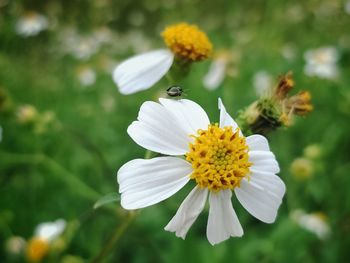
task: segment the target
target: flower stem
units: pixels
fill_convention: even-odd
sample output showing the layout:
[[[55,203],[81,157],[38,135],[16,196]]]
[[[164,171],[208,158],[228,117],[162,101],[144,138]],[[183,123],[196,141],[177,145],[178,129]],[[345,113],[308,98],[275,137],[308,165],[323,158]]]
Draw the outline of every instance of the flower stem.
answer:
[[[111,235],[106,244],[92,262],[93,263],[97,263],[104,262],[114,247],[115,245],[120,239],[128,228],[129,226],[136,217],[138,213],[136,212],[138,211],[132,211],[128,213],[126,218],[121,225],[117,225],[119,226],[115,229],[115,232]]]
[[[119,224],[118,224],[114,232],[107,241],[105,245],[101,250],[99,253],[92,262],[97,263],[104,262],[104,260],[108,257],[110,253],[117,243],[118,241],[122,236],[128,228],[129,226],[136,217],[138,213],[138,211],[129,211],[127,217],[120,226]],[[149,150],[146,150],[144,157],[144,159],[148,159],[152,158],[153,152]]]

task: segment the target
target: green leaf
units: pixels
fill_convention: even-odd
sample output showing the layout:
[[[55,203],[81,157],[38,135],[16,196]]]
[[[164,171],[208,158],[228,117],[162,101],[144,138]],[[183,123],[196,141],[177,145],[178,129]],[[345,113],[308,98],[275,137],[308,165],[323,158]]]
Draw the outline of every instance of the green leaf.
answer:
[[[117,193],[110,193],[102,197],[95,203],[93,208],[96,209],[102,206],[113,202],[117,202],[120,201],[120,195]]]

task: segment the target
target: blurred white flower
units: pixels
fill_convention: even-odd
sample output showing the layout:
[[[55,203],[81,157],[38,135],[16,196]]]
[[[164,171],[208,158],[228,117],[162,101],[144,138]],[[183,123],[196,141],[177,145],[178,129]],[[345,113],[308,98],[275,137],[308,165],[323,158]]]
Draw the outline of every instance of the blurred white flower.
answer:
[[[77,32],[75,28],[67,28],[59,33],[59,38],[61,45],[62,51],[71,55],[77,59],[82,60],[88,60],[92,56],[98,52],[103,44],[109,43],[113,40],[113,36],[111,31],[108,28],[102,27],[92,31],[89,35],[82,35]]]
[[[43,15],[35,12],[28,12],[19,18],[16,24],[16,33],[24,37],[34,36],[38,34],[42,31],[48,28],[48,22],[47,18]]]
[[[294,59],[295,59],[296,55],[296,50],[294,46],[290,44],[287,44],[283,46],[281,50],[281,53],[284,58],[290,61]]]
[[[260,135],[243,136],[237,124],[227,112],[221,100],[219,98],[220,124],[211,124],[205,111],[195,102],[188,100],[159,99],[159,103],[148,101],[141,106],[138,117],[128,128],[127,132],[136,143],[149,150],[166,156],[149,159],[137,159],[129,161],[120,168],[117,174],[122,207],[131,210],[143,208],[160,202],[173,195],[187,184],[191,179],[197,184],[180,206],[177,212],[165,228],[169,231],[184,239],[189,229],[204,208],[207,199],[209,196],[209,214],[207,228],[207,238],[212,245],[218,244],[232,236],[243,236],[243,230],[231,202],[233,190],[238,200],[249,213],[261,221],[268,223],[273,223],[277,216],[277,212],[285,192],[285,186],[282,180],[276,175],[279,171],[279,166],[274,155],[270,150],[267,139]]]
[[[5,243],[5,249],[7,253],[12,255],[15,256],[19,256],[25,251],[26,243],[25,239],[19,236],[13,236],[9,238],[8,238]]]
[[[222,54],[220,55],[219,55],[213,60],[207,73],[204,77],[203,82],[204,87],[209,90],[214,90],[218,88],[223,81],[225,77],[228,63],[228,59],[227,54]]]
[[[37,239],[38,238],[51,242],[62,234],[66,226],[66,221],[63,219],[57,219],[56,221],[50,222],[45,222],[38,225],[35,230],[34,235]]]
[[[96,73],[92,68],[87,66],[84,66],[77,69],[76,75],[78,79],[81,84],[82,85],[86,87],[93,85],[96,81]]]
[[[320,239],[325,239],[329,236],[331,232],[326,216],[322,213],[308,213],[310,214],[305,213],[305,211],[299,209],[297,210],[292,211],[291,215],[291,219],[295,222],[301,227],[313,233]]]
[[[23,106],[19,106],[16,112],[17,121],[24,124],[32,122],[37,118],[38,114],[38,112],[36,108],[32,105],[21,105]]]
[[[207,58],[211,53],[212,49],[212,45],[205,33],[200,30],[197,26],[184,23],[180,23],[166,28],[162,33],[164,41],[168,48],[150,51],[139,55],[134,56],[124,61],[116,67],[113,73],[113,79],[121,93],[127,95],[148,89],[161,79],[169,70],[173,64],[175,57],[180,58],[187,63],[191,62],[200,61]]]
[[[306,61],[306,64],[304,68],[304,73],[309,76],[317,76],[322,78],[333,79],[338,76],[338,71],[337,62],[339,58],[339,54],[336,48],[332,47],[323,47],[305,52],[304,57]]]
[[[350,15],[350,1],[346,1],[344,4],[344,8],[346,13]]]
[[[99,27],[101,28],[94,29],[92,33],[92,38],[95,38],[97,42],[97,43],[101,44],[105,44],[109,43],[113,41],[113,35],[111,31],[108,27]]]
[[[66,225],[66,221],[63,219],[59,219],[52,222],[45,222],[38,225],[35,230],[34,235],[28,242],[26,250],[26,254],[28,261],[33,262],[40,262],[49,252],[51,246],[56,239],[62,234],[65,229]]]
[[[255,73],[253,77],[253,84],[255,91],[258,96],[267,96],[269,91],[271,88],[273,83],[273,79],[271,75],[267,72],[263,70],[260,70]]]

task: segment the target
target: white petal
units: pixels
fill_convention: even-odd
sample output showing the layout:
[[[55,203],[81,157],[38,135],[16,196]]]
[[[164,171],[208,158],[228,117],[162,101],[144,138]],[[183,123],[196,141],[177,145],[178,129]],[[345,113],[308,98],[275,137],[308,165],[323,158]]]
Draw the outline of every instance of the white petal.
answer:
[[[182,159],[173,157],[159,157],[147,160],[141,159],[132,160],[125,164],[119,169],[118,174],[119,191],[121,194],[121,204],[123,208],[131,210],[146,207],[155,204],[164,200],[171,196],[181,189],[190,179],[189,175],[192,173],[192,168],[189,162]]]
[[[264,151],[270,151],[269,145],[267,140],[264,136],[256,134],[254,135],[249,136],[246,138],[246,142],[249,147],[250,150],[253,151],[259,151],[257,150]]]
[[[227,64],[227,59],[224,57],[220,57],[216,59],[211,63],[209,70],[205,76],[203,80],[203,86],[209,90],[214,90],[219,87],[219,86],[223,81],[225,76]]]
[[[241,181],[240,187],[235,188],[235,193],[237,198],[246,210],[252,215],[258,219],[266,223],[273,223],[276,218],[278,209],[282,201],[282,199],[285,193],[285,186],[281,179],[277,176],[271,173],[258,172],[250,174],[250,181],[245,178]]]
[[[238,219],[236,214],[232,206],[231,199],[232,194],[231,190],[223,190],[217,193],[210,193],[209,198],[209,203],[210,205],[208,222],[207,227],[207,237],[210,243],[213,245],[217,244],[227,239],[231,236],[239,236],[239,237],[243,235],[243,230]]]
[[[66,221],[63,219],[59,219],[53,222],[48,222],[42,223],[37,226],[35,230],[35,236],[46,240],[51,241],[53,240],[63,233],[64,230],[66,225]]]
[[[195,221],[203,209],[204,208],[208,192],[208,189],[200,189],[197,185],[186,198],[182,203],[174,217],[170,221],[164,229],[171,232],[175,232],[176,236],[185,239],[187,233],[189,229]]]
[[[184,130],[182,125],[178,121],[176,117],[163,106],[158,103],[147,101],[141,106],[138,117],[138,121],[134,121],[128,128],[127,132],[134,141],[141,146],[152,151],[168,155],[184,155],[189,149],[189,143],[191,139],[188,133]]]
[[[161,104],[175,116],[178,122],[182,125],[184,130],[189,134],[197,134],[198,129],[207,129],[210,122],[208,117],[206,113],[201,106],[194,102],[190,100],[184,99],[180,100],[164,99],[159,99]]]
[[[117,85],[121,93],[125,95],[134,93],[139,91],[144,90],[149,88],[157,82],[167,73],[171,66],[173,62],[174,56],[172,52],[166,49],[157,50],[149,52],[134,56],[126,60],[120,64],[116,67],[113,73],[113,79]]]
[[[234,131],[238,126],[236,122],[233,119],[227,112],[224,105],[223,104],[221,99],[219,98],[218,104],[220,111],[220,127],[222,128],[227,126],[231,126]]]
[[[249,158],[249,162],[253,163],[250,169],[253,172],[266,172],[276,174],[274,173],[279,173],[280,169],[278,163],[275,158],[274,154],[270,151],[250,151],[248,152]]]

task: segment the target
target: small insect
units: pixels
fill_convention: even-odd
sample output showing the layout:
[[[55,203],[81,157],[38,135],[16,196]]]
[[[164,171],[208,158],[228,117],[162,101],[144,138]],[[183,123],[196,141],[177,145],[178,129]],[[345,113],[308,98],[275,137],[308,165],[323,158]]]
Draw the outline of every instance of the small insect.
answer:
[[[183,91],[183,89],[181,87],[177,86],[172,86],[168,88],[167,91],[167,95],[171,97],[180,97],[182,95]]]

